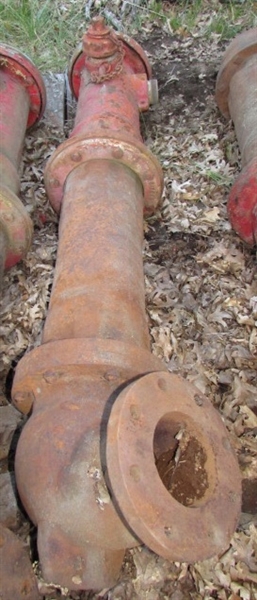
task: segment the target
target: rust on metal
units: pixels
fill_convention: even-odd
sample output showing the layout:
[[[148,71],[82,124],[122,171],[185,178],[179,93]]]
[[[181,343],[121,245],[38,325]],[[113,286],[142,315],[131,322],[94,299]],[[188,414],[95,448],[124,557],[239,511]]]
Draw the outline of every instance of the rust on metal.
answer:
[[[217,412],[203,395],[201,406],[195,400],[196,392],[195,388],[175,375],[164,372],[147,374],[124,389],[114,404],[108,424],[108,434],[106,447],[108,470],[112,487],[121,511],[126,517],[131,528],[146,545],[165,558],[189,562],[203,559],[225,550],[236,525],[236,513],[233,506],[238,505],[237,488],[240,484],[236,462],[229,445],[226,430]],[[229,520],[225,506],[234,513],[234,517]],[[193,547],[188,542],[189,534]]]
[[[256,87],[257,75],[257,27],[239,34],[231,43],[225,53],[216,83],[216,101],[222,113],[227,117],[231,117],[234,124],[240,150],[243,169],[233,186],[230,192],[228,203],[228,214],[233,227],[240,236],[250,245],[255,245],[257,240],[257,91]]]
[[[26,56],[11,47],[0,43],[0,102],[1,106],[0,123],[0,231],[1,261],[0,270],[11,267],[24,257],[31,243],[32,233],[32,222],[18,196],[20,187],[18,171],[20,163],[26,128],[35,124],[42,115],[45,104],[45,89],[43,81],[37,69]]]
[[[139,113],[149,105],[149,66],[142,50],[132,41],[119,35],[118,39],[124,46],[122,69],[100,83],[93,82],[86,65],[88,57],[80,51],[72,61],[70,81],[78,101],[75,123],[70,138],[57,149],[46,167],[45,182],[51,204],[60,215],[58,252],[52,293],[41,345],[23,357],[17,368],[12,391],[13,403],[24,413],[32,413],[21,434],[16,455],[16,475],[19,494],[28,514],[38,528],[38,549],[43,575],[46,580],[74,590],[108,588],[116,582],[126,549],[142,542],[169,559],[194,561],[225,550],[235,527],[240,508],[240,477],[236,459],[230,447],[225,428],[210,402],[192,386],[165,371],[162,362],[151,354],[146,314],[142,254],[143,212],[153,212],[160,202],[162,187],[162,173],[159,163],[143,145],[139,124]],[[112,32],[104,35],[103,57],[98,53],[94,69],[111,60],[107,37],[115,38]],[[98,20],[91,23],[89,41],[84,37],[84,47],[106,26]],[[190,474],[190,488],[185,484]]]

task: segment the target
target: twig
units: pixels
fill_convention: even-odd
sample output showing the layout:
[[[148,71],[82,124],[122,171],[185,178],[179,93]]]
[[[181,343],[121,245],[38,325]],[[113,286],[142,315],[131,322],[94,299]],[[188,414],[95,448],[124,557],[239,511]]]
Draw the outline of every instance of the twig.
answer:
[[[125,29],[124,28],[121,22],[110,10],[106,9],[104,9],[103,12],[104,15],[116,29],[121,31]]]
[[[91,10],[94,0],[87,0],[85,7],[85,15],[86,19],[90,20],[91,16]]]

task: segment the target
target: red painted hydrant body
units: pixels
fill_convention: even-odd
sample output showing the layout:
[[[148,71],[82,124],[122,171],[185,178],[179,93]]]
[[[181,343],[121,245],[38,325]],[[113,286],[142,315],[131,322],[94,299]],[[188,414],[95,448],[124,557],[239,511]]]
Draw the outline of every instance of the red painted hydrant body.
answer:
[[[10,268],[24,257],[31,243],[32,231],[32,223],[27,212],[18,197],[20,187],[18,174],[26,128],[35,124],[43,114],[45,103],[45,87],[42,79],[37,69],[25,55],[6,45],[0,43],[0,232],[1,258],[2,268]]]
[[[205,397],[185,381],[167,372],[161,362],[151,354],[145,308],[142,254],[143,228],[143,211],[152,212],[161,200],[162,174],[159,164],[142,142],[139,129],[139,108],[146,108],[156,85],[148,81],[150,71],[145,55],[135,42],[114,34],[100,18],[93,21],[84,41],[84,51],[74,58],[70,74],[71,85],[79,99],[75,126],[70,138],[57,149],[46,168],[45,180],[49,198],[55,210],[60,211],[59,244],[53,288],[41,346],[24,356],[17,368],[12,393],[14,404],[25,413],[32,412],[20,438],[16,456],[16,478],[21,499],[29,515],[38,528],[38,549],[44,578],[71,589],[99,589],[113,586],[117,579],[125,550],[143,542],[169,560],[198,560],[226,549],[235,526],[240,508],[240,478],[237,464],[220,417]],[[177,435],[183,442],[181,465],[188,464],[184,454],[189,445],[195,457],[191,466],[192,486],[188,496],[183,493],[183,466],[178,480],[170,478],[171,466],[178,446]]]
[[[218,75],[216,87],[216,101],[221,111],[226,117],[230,116],[234,123],[240,149],[243,169],[231,189],[228,202],[228,212],[231,223],[236,232],[251,246],[257,244],[257,27],[239,34],[231,43],[225,53],[221,67]]]

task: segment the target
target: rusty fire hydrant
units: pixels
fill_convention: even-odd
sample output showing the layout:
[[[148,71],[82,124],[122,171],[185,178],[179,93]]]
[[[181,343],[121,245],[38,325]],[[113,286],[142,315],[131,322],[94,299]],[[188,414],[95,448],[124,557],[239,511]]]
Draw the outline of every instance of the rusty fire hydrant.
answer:
[[[0,272],[5,268],[10,268],[25,256],[30,245],[32,236],[32,222],[26,210],[18,197],[20,186],[18,171],[20,163],[26,128],[32,126],[39,120],[43,113],[45,105],[45,86],[38,70],[25,55],[4,44],[0,44]]]
[[[231,189],[228,202],[228,212],[231,223],[236,232],[250,245],[256,245],[257,241],[257,27],[239,34],[227,48],[218,75],[216,87],[216,100],[219,107],[224,116],[229,117],[233,120],[241,153],[243,169]]]
[[[38,548],[44,578],[71,589],[99,589],[113,585],[118,577],[125,550],[143,542],[156,552],[170,560],[195,561],[225,550],[235,527],[240,509],[241,486],[238,466],[221,419],[208,400],[190,384],[165,370],[164,364],[150,353],[145,307],[142,257],[143,211],[152,212],[161,200],[162,174],[158,162],[142,143],[139,127],[139,109],[145,110],[156,87],[150,78],[150,68],[143,50],[134,41],[112,32],[99,17],[93,21],[83,41],[83,50],[74,58],[70,73],[71,86],[78,97],[77,115],[70,139],[61,145],[47,165],[45,176],[46,187],[53,207],[60,212],[59,246],[53,289],[41,345],[23,358],[17,368],[12,392],[14,405],[25,413],[33,411],[21,435],[16,456],[16,471],[19,493],[27,512],[38,528]]]

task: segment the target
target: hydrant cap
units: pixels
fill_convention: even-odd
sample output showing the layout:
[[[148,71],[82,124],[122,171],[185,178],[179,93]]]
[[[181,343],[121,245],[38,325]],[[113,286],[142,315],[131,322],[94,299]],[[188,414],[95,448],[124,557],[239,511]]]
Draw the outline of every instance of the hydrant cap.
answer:
[[[83,40],[83,51],[87,58],[93,58],[97,59],[106,58],[111,56],[116,53],[117,50],[120,45],[119,39],[113,30],[112,30],[106,25],[103,17],[95,17],[92,21],[87,31],[84,35]]]

